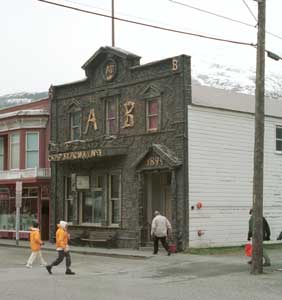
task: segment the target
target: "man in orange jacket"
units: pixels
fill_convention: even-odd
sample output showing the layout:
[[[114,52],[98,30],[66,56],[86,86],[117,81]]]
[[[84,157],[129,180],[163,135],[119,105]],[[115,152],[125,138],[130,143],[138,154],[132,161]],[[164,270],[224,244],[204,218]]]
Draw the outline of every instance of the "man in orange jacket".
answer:
[[[42,255],[41,251],[41,247],[43,244],[41,237],[40,231],[38,227],[38,224],[35,220],[33,223],[33,227],[30,228],[30,247],[32,252],[27,262],[26,267],[31,268],[34,261],[37,257],[39,258],[41,265],[42,266],[46,266],[47,264],[43,258]]]
[[[68,275],[74,275],[75,273],[71,271],[70,267],[71,265],[70,249],[68,244],[69,238],[69,234],[67,230],[68,224],[64,221],[60,221],[60,222],[57,226],[59,227],[58,228],[56,232],[56,249],[58,253],[58,256],[56,260],[49,265],[45,266],[49,274],[53,274],[51,270],[53,266],[57,266],[58,265],[62,262],[65,257],[66,259],[66,270],[65,274]]]

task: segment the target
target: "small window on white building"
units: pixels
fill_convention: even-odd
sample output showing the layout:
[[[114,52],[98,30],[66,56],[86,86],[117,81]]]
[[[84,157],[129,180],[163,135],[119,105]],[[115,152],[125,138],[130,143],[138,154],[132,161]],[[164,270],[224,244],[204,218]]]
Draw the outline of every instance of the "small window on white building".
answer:
[[[35,168],[39,166],[39,133],[37,132],[28,132],[26,135],[26,168]]]
[[[17,134],[12,134],[10,137],[10,168],[13,169],[19,169],[20,165],[20,136],[17,132]]]
[[[282,151],[282,126],[277,126],[276,129],[276,151]]]
[[[0,137],[0,170],[4,170],[4,138],[2,137]]]

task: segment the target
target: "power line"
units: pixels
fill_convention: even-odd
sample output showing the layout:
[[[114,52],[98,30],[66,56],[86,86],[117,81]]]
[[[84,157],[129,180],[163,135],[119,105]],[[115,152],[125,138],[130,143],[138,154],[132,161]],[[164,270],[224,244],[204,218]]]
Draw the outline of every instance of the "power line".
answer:
[[[187,7],[201,12],[215,16],[230,21],[245,25],[251,27],[256,27],[256,25],[254,25],[238,20],[215,13],[209,11],[196,7],[189,5],[188,4],[173,0],[169,0],[170,2]]]
[[[257,23],[257,19],[256,17],[249,6],[246,2],[245,0],[242,0],[245,5],[248,9],[251,14]],[[275,34],[268,31],[265,31],[266,33],[272,36],[282,40],[282,37],[279,36]]]
[[[244,4],[247,8],[250,13],[253,17],[256,22],[258,22],[257,18],[256,17],[253,12],[249,6],[246,2],[245,0],[242,0]]]
[[[187,7],[201,12],[215,16],[220,18],[225,19],[229,21],[235,22],[243,25],[255,28],[257,25],[258,24],[254,25],[250,24],[232,18],[205,10],[200,8],[189,5],[188,4],[173,0],[167,0],[173,3]],[[273,33],[266,31],[264,31],[268,34],[272,36],[282,40],[282,37],[279,36]],[[247,3],[243,0],[242,0],[249,10],[257,22],[257,20],[255,16],[249,7]]]
[[[174,26],[171,24],[166,22],[166,23],[163,22],[159,20],[147,18],[142,17],[130,14],[126,14],[122,12],[119,12],[119,15],[125,17],[129,17],[140,20],[148,22],[153,22],[161,24],[163,26]],[[102,11],[109,13],[111,13],[111,10],[102,8],[100,7],[84,3],[74,1],[70,0],[62,0],[65,2],[86,7],[93,9],[93,8]],[[187,30],[185,27],[181,27],[186,30]]]
[[[196,37],[208,39],[222,42],[226,42],[236,44],[248,46],[256,46],[256,44],[238,41],[214,37],[206,35],[199,34],[183,31],[170,28],[164,27],[159,26],[141,22],[139,22],[127,19],[116,17],[114,17],[114,19],[119,21],[133,24],[151,28],[176,33],[188,35]],[[49,4],[69,9],[81,12],[95,15],[103,17],[112,19],[113,17],[111,16],[96,12],[86,10],[70,6],[44,0],[36,0],[38,1]]]

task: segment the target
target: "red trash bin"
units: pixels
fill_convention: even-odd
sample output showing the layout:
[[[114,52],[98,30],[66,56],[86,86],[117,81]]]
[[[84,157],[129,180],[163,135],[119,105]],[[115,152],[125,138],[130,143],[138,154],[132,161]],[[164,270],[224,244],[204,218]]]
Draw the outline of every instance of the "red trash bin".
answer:
[[[170,244],[169,247],[170,252],[172,253],[176,253],[177,251],[177,249],[176,244]]]

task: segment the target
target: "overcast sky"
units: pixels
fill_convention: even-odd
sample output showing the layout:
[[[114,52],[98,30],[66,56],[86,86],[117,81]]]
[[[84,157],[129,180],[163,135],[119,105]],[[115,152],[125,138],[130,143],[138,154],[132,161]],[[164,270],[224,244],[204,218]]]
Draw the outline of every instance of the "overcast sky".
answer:
[[[81,66],[102,46],[111,45],[111,20],[106,18],[74,11],[33,0],[2,0],[0,10],[0,33],[1,39],[0,62],[0,95],[24,91],[46,91],[51,84],[60,84],[78,80],[85,77]],[[142,57],[141,63],[146,63],[152,61],[183,54],[191,55],[194,71],[201,68],[205,73],[205,65],[209,62],[240,67],[243,73],[246,68],[255,69],[256,52],[253,47],[212,41],[185,35],[172,33],[116,21],[116,46],[134,53]],[[115,0],[115,8],[116,16],[180,30],[190,32],[248,43],[256,43],[256,28],[221,19],[174,3],[168,0]],[[253,25],[257,24],[244,3],[245,1],[257,17],[257,3],[253,0],[176,0],[183,3],[226,16]],[[282,0],[267,0],[267,31],[280,36],[280,39],[267,34],[266,48],[282,56],[282,23],[281,25]],[[109,15],[111,14],[111,0],[49,0],[51,1]],[[266,71],[280,73],[282,78],[282,60],[277,62],[266,58]]]

